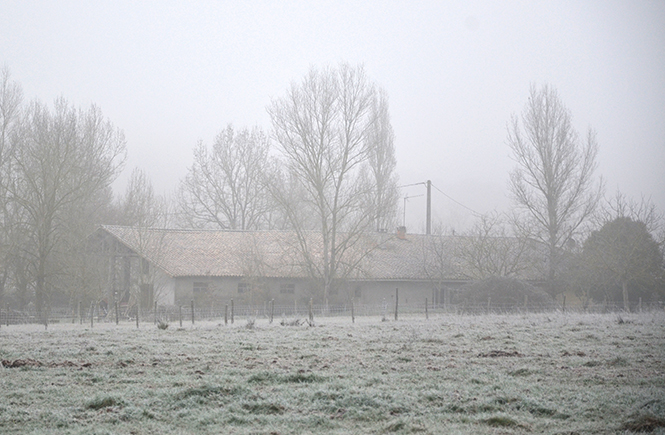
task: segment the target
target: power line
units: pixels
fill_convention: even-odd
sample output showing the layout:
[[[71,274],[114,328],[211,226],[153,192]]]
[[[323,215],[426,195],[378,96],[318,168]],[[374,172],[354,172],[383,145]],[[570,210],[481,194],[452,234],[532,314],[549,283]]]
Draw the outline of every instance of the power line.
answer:
[[[396,187],[399,188],[411,187],[414,186],[427,184],[425,182],[421,182],[419,183],[415,183],[406,185],[398,186]]]
[[[453,198],[444,192],[436,186],[432,184],[432,186],[447,198],[458,205],[470,211],[477,216],[481,216],[481,214],[470,208],[458,201]]]

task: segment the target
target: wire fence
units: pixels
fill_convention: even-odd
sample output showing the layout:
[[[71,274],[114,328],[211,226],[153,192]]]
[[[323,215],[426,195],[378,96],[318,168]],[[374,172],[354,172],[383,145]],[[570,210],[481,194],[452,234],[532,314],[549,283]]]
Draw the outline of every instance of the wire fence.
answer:
[[[105,307],[94,305],[86,310],[67,307],[51,308],[47,315],[38,313],[35,309],[19,310],[6,306],[0,308],[0,328],[13,325],[66,323],[86,325],[93,325],[97,323],[128,323],[126,322],[165,324],[171,323],[190,324],[199,321],[214,321],[229,324],[239,321],[254,321],[260,319],[278,323],[300,321],[311,321],[316,318],[347,317],[352,321],[357,317],[378,317],[384,320],[398,320],[400,316],[413,317],[423,317],[453,315],[519,314],[553,312],[588,313],[603,313],[624,312],[623,304],[608,303],[566,307],[565,303],[553,303],[547,306],[537,305],[497,304],[488,299],[487,303],[477,304],[429,304],[426,300],[421,303],[397,304],[393,301],[376,304],[302,304],[276,305],[271,300],[261,305],[234,305],[232,301],[226,304],[197,307],[194,303],[178,306],[164,306],[156,305],[150,310],[144,310],[136,317],[136,310],[131,314],[121,311],[117,306]],[[643,304],[641,301],[630,309],[634,312],[649,312],[664,309],[663,302]]]

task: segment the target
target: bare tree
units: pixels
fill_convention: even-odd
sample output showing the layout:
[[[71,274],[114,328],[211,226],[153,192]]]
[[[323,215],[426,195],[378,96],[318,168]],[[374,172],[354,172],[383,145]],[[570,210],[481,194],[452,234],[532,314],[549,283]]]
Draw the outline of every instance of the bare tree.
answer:
[[[311,69],[301,83],[294,83],[284,97],[273,100],[268,110],[272,122],[274,134],[288,177],[299,185],[304,197],[294,205],[291,194],[275,183],[269,183],[275,198],[283,208],[298,236],[305,266],[311,277],[322,283],[322,300],[327,301],[333,286],[351,273],[355,262],[348,258],[360,242],[362,234],[370,228],[376,216],[375,209],[364,201],[374,189],[369,166],[371,145],[369,139],[374,125],[375,86],[368,80],[363,69],[343,64],[337,68]],[[316,217],[315,227],[308,226],[307,214]],[[309,230],[316,230],[321,239],[308,237]]]
[[[165,232],[161,231],[153,231],[157,228],[165,228],[168,223],[168,204],[164,198],[155,194],[153,186],[144,170],[136,168],[132,171],[129,183],[119,205],[121,219],[120,224],[132,227],[130,234],[132,246],[136,247],[138,256],[134,264],[130,263],[127,267],[132,267],[138,272],[134,275],[138,281],[129,287],[130,295],[129,306],[136,305],[139,312],[151,309],[154,303],[162,298],[164,290],[164,277],[155,266],[161,262],[166,249]],[[152,265],[145,259],[151,259]]]
[[[372,108],[374,120],[369,132],[369,162],[375,188],[370,193],[369,203],[373,205],[374,211],[374,218],[377,231],[385,231],[396,226],[397,207],[399,196],[397,185],[396,163],[394,141],[394,133],[390,121],[388,102],[388,97],[384,89],[379,89],[373,102]]]
[[[13,180],[12,160],[15,137],[20,120],[22,103],[22,90],[19,84],[11,80],[11,75],[8,67],[3,67],[0,71],[0,269],[0,301],[2,301],[5,287],[8,281],[12,267],[17,265],[18,258],[13,258],[19,250],[15,223],[22,220],[17,210],[9,200],[8,189]]]
[[[132,173],[123,198],[122,198],[118,207],[120,215],[120,224],[142,228],[149,228],[162,227],[166,226],[168,218],[168,208],[167,201],[162,197],[155,194],[153,186],[146,173],[139,168],[135,168]]]
[[[475,280],[481,280],[493,277],[519,277],[524,272],[534,267],[533,251],[530,247],[531,241],[525,237],[515,237],[508,228],[502,216],[495,212],[480,216],[478,221],[471,228],[460,240],[455,250],[462,261],[465,274]]]
[[[272,205],[263,179],[269,164],[269,141],[265,134],[257,127],[236,132],[230,125],[218,134],[210,151],[202,142],[194,149],[194,163],[185,179],[181,183],[178,203],[185,220],[188,224],[198,227],[213,227],[223,229],[261,229],[269,226],[269,215]]]
[[[450,290],[444,283],[448,281],[452,278],[456,278],[462,277],[459,265],[459,260],[457,256],[458,249],[459,237],[447,234],[443,225],[439,224],[434,227],[433,233],[422,239],[422,252],[423,270],[428,279],[432,283],[433,289],[433,296],[432,301],[435,305],[442,304],[446,307],[450,304],[451,298]]]
[[[30,239],[26,251],[30,258],[31,274],[34,279],[36,309],[41,315],[47,307],[51,290],[58,287],[57,278],[62,275],[68,247],[72,245],[70,229],[76,225],[75,220],[99,192],[107,188],[117,175],[124,161],[125,146],[124,135],[102,116],[101,111],[94,106],[85,111],[72,108],[62,99],[57,99],[53,110],[38,102],[32,103],[22,121],[13,158],[14,179],[8,190],[9,199],[25,213],[26,219],[21,225],[22,232]]]
[[[572,125],[570,112],[565,108],[555,89],[545,85],[539,89],[532,85],[529,98],[521,117],[514,116],[508,126],[508,142],[518,166],[510,173],[510,188],[516,202],[523,212],[525,219],[533,221],[536,231],[532,235],[548,247],[548,272],[549,292],[553,295],[560,291],[555,284],[560,264],[561,251],[593,213],[602,196],[602,182],[594,183],[593,174],[596,167],[597,145],[594,132],[590,129],[583,144]]]
[[[605,224],[617,218],[627,217],[634,221],[643,222],[647,230],[661,247],[661,249],[665,249],[665,214],[659,211],[655,205],[650,199],[642,197],[639,201],[628,197],[618,190],[613,197],[606,200],[594,217],[596,227],[600,227]]]

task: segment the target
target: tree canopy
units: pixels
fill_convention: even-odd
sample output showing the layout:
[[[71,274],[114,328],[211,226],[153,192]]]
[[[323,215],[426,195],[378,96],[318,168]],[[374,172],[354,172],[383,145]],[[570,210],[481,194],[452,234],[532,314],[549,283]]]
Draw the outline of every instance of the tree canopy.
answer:
[[[584,243],[582,254],[582,282],[589,292],[589,296],[594,299],[622,300],[624,309],[629,310],[631,305],[635,305],[640,297],[650,299],[665,295],[665,272],[662,252],[659,245],[648,231],[645,223],[625,216],[620,216],[606,223],[598,230],[593,232]]]
[[[517,165],[510,175],[510,188],[514,199],[520,210],[524,212],[525,228],[534,228],[531,236],[541,241],[549,248],[548,290],[553,296],[562,289],[555,285],[560,268],[560,255],[582,224],[590,218],[602,196],[602,183],[594,183],[593,174],[595,170],[598,147],[594,132],[590,129],[585,140],[581,141],[577,132],[573,127],[571,114],[552,87],[546,85],[539,88],[532,85],[529,98],[521,117],[514,116],[508,126],[508,142]]]

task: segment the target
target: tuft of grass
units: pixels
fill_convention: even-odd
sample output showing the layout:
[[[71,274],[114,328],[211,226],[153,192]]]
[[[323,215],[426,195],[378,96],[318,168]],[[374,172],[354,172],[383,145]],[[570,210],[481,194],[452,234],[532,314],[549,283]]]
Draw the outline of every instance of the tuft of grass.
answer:
[[[252,375],[248,378],[247,382],[251,384],[258,383],[276,383],[279,376],[275,373],[271,372],[260,372]]]
[[[285,407],[279,404],[272,403],[266,402],[256,402],[252,403],[246,403],[241,406],[246,411],[251,414],[271,415],[278,414],[282,414],[286,411]]]
[[[281,378],[280,383],[308,383],[323,382],[326,378],[313,374],[296,373],[294,374],[288,375]]]
[[[509,375],[514,377],[527,376],[531,375],[532,373],[533,372],[526,368],[522,368],[509,372]]]
[[[230,396],[234,396],[240,393],[242,391],[237,387],[232,387],[212,386],[207,385],[199,387],[190,388],[180,392],[175,396],[177,400],[185,400],[193,397],[198,398],[206,398]]]
[[[530,413],[535,416],[544,417],[552,417],[556,415],[557,411],[542,406],[538,406],[537,405],[533,406],[528,407],[529,414]]]
[[[628,420],[621,425],[620,429],[633,432],[653,432],[657,429],[661,428],[665,428],[665,418],[656,416],[652,414],[640,414],[631,416]]]
[[[493,416],[486,419],[481,420],[481,422],[490,426],[495,427],[519,427],[524,428],[525,426],[513,419],[507,416]]]
[[[165,321],[161,320],[159,320],[157,325],[158,329],[162,330],[166,330],[169,326],[169,323]]]
[[[607,362],[607,365],[615,367],[625,367],[629,365],[629,363],[627,359],[622,357],[617,357]]]
[[[124,406],[124,402],[122,399],[112,396],[97,396],[90,401],[86,403],[85,408],[93,410],[99,410],[104,408],[115,407],[119,407]]]
[[[391,423],[387,426],[384,428],[383,432],[385,433],[389,433],[401,431],[405,430],[408,426],[407,423],[400,419]]]
[[[259,372],[249,377],[247,381],[249,383],[262,383],[285,384],[307,384],[325,381],[325,378],[312,373],[299,373],[301,372],[285,375],[281,375],[271,372]]]
[[[634,432],[654,432],[658,429],[665,428],[665,400],[658,399],[645,402],[631,414],[628,417],[620,427],[619,429]]]

